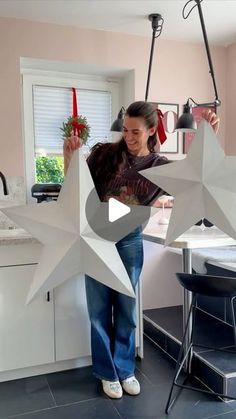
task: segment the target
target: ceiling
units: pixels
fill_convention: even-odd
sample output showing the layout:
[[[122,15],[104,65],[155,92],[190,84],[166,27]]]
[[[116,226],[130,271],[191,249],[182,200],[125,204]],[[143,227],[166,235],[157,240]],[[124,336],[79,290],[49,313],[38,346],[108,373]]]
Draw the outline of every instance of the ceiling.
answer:
[[[171,40],[191,42],[202,42],[202,34],[197,7],[196,6],[186,21],[182,16],[182,9],[188,0],[0,0],[0,16],[24,19],[35,21],[52,23],[64,25],[70,25],[85,28],[133,34],[143,36],[150,36],[152,32],[151,23],[148,19],[148,14],[155,13],[161,14],[164,19],[163,28],[161,38],[167,40]],[[236,42],[236,0],[202,0],[201,5],[208,37],[209,44],[226,46]],[[196,5],[195,0],[191,0],[186,10],[189,11],[193,5]]]

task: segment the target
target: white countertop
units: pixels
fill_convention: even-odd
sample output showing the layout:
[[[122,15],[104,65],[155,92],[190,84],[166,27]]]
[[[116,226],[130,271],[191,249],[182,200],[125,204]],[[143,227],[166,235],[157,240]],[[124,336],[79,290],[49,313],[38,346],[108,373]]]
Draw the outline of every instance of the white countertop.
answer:
[[[19,201],[14,201],[7,197],[4,199],[0,199],[0,245],[10,245],[34,242],[39,242],[22,228],[18,226],[4,214],[1,210],[1,208],[5,208],[25,204],[25,202]]]
[[[27,232],[23,229],[22,228],[6,229],[1,229],[0,227],[0,246],[3,245],[11,245],[27,243],[38,243],[38,240],[34,238]]]
[[[227,246],[236,245],[236,241],[227,235],[216,227],[205,228],[203,229],[198,226],[194,226],[191,228],[169,245],[170,247],[192,249],[214,247],[223,246]],[[143,231],[144,237],[145,240],[158,243],[164,245],[167,231],[168,225],[161,225],[157,223],[161,215],[159,211],[158,213],[151,218],[146,226]],[[165,217],[170,217],[171,210],[165,209]]]
[[[192,249],[212,247],[236,245],[236,240],[231,238],[216,227],[206,228],[203,230],[198,226],[194,226],[168,246],[176,248],[187,248]],[[144,237],[145,240],[158,243],[164,245],[166,234],[168,226],[158,224],[158,221],[161,216],[161,211],[160,211],[150,219],[143,231]],[[0,229],[0,245],[5,245],[27,243],[33,242],[38,243],[38,240],[34,238],[22,228],[8,229]],[[171,209],[165,209],[165,216],[170,217]]]

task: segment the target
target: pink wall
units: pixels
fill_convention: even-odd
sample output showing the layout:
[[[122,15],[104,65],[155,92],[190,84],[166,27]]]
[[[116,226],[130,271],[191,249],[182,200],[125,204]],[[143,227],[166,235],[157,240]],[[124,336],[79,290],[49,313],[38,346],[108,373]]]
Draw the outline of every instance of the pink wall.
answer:
[[[86,64],[107,65],[115,67],[135,70],[135,99],[143,99],[145,92],[148,61],[150,52],[151,38],[137,36],[100,31],[86,30],[73,27],[31,22],[22,20],[0,18],[0,114],[1,135],[0,140],[0,170],[9,176],[24,175],[24,168],[21,107],[20,57],[26,57],[75,62]],[[157,38],[155,49],[149,95],[149,100],[183,104],[190,95],[198,102],[212,101],[214,97],[212,84],[210,79],[204,46],[191,44],[166,41]],[[226,58],[227,50],[222,47],[211,48],[219,93],[222,103],[219,113],[221,117],[221,127],[219,135],[221,143],[225,143],[225,107],[226,89],[225,85],[226,75]],[[232,147],[227,144],[227,149]]]

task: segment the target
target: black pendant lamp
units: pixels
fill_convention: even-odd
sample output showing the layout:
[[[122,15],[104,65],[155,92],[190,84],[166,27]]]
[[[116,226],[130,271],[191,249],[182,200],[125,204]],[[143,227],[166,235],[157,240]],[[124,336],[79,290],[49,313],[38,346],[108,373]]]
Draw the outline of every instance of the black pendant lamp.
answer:
[[[189,0],[185,5],[183,9],[183,18],[186,20],[196,5],[197,6],[201,25],[207,55],[209,67],[209,72],[212,78],[213,86],[214,88],[215,98],[213,102],[203,103],[199,103],[195,102],[192,98],[189,98],[183,108],[183,113],[178,120],[176,124],[175,130],[179,132],[193,132],[197,130],[197,125],[191,112],[191,108],[201,106],[205,107],[214,108],[216,113],[217,107],[221,105],[221,101],[219,100],[218,95],[214,73],[212,61],[209,46],[203,15],[201,7],[201,2],[204,0]],[[187,5],[192,2],[195,3],[187,15],[185,15],[185,9]]]
[[[155,13],[149,15],[148,18],[151,21],[152,25],[152,37],[151,48],[150,52],[149,63],[147,79],[145,97],[145,101],[147,101],[148,97],[150,79],[151,75],[152,64],[154,49],[155,43],[155,39],[159,37],[162,31],[164,20],[160,14]],[[112,123],[110,131],[122,132],[123,122],[125,113],[125,109],[122,105],[122,107],[119,112],[118,115],[117,119]]]
[[[187,102],[184,106],[183,109],[183,113],[178,120],[175,127],[175,130],[181,132],[191,132],[196,130],[197,129],[197,125],[195,120],[192,115],[189,100],[190,100],[189,98]]]
[[[110,130],[114,132],[120,132],[122,131],[123,123],[125,113],[125,109],[122,105],[122,107],[119,112],[117,118],[112,124]]]

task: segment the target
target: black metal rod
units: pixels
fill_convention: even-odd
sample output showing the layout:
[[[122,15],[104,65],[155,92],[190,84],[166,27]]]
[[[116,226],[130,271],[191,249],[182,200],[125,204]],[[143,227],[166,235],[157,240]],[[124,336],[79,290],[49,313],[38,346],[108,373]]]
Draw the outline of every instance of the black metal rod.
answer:
[[[146,87],[145,97],[145,101],[147,101],[148,97],[150,80],[151,74],[152,65],[153,57],[154,50],[155,40],[161,34],[162,30],[163,23],[164,21],[161,15],[157,13],[153,13],[148,16],[149,19],[152,23],[152,31],[153,29],[152,36],[151,49],[150,53],[149,62],[148,73]]]
[[[201,0],[195,0],[195,1],[197,4],[199,15],[200,20],[202,29],[205,46],[207,54],[208,61],[210,69],[210,73],[212,78],[214,89],[216,101],[218,101],[218,94],[215,79],[212,61],[211,58],[210,50],[207,35],[204,20],[202,11],[201,6]]]
[[[153,56],[154,51],[155,39],[156,32],[154,29],[152,35],[151,52],[150,50],[149,64],[147,80],[146,86],[145,101],[147,101],[148,97],[149,89],[150,79],[152,66]]]

